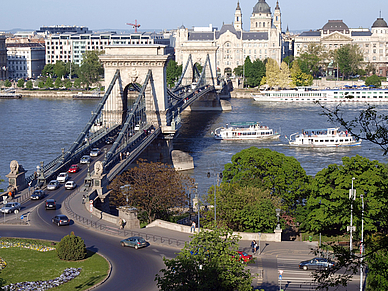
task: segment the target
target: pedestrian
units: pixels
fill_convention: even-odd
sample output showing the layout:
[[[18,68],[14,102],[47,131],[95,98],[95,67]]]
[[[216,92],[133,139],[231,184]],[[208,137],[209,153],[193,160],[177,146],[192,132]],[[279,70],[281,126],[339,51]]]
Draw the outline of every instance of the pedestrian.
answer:
[[[120,161],[122,161],[122,152],[120,152]]]
[[[195,232],[196,224],[193,220],[191,226],[190,231],[191,232]]]
[[[123,219],[120,218],[119,223],[119,228],[122,229],[123,229]]]
[[[8,196],[11,201],[12,198],[12,191],[9,191]]]
[[[251,244],[252,253],[255,253],[257,245],[256,241],[254,239],[251,243]]]
[[[128,152],[130,151],[127,151],[126,158],[129,158],[130,153]]]

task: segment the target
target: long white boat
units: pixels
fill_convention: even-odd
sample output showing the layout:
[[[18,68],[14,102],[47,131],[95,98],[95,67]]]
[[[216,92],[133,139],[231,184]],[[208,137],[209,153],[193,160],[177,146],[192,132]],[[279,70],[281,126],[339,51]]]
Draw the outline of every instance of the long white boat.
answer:
[[[335,147],[356,146],[360,146],[362,140],[357,140],[346,131],[340,131],[338,127],[334,128],[302,130],[302,133],[297,133],[291,134],[289,138],[286,138],[291,146],[306,147]]]
[[[255,101],[266,102],[312,102],[316,101],[323,102],[388,102],[388,89],[336,89],[318,90],[314,90],[303,88],[304,89],[292,90],[268,91],[263,91],[259,94],[251,94]]]
[[[245,122],[241,123],[234,123],[226,124],[226,126],[217,128],[214,132],[214,138],[220,140],[245,140],[266,139],[275,139],[280,137],[280,134],[274,131],[267,126],[260,125],[260,123],[256,122]]]

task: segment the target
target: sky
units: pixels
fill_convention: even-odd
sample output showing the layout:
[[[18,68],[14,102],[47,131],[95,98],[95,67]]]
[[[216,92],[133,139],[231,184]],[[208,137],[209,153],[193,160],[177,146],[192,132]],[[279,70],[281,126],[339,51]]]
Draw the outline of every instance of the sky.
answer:
[[[49,0],[15,0],[11,1],[2,1],[0,13],[0,31],[6,31],[15,29],[24,30],[38,30],[41,26],[64,25],[86,26],[91,30],[131,30],[132,28],[125,24],[137,21],[141,26],[139,30],[148,30],[175,29],[183,25],[187,28],[212,25],[220,29],[223,23],[230,24],[234,21],[234,13],[237,6],[237,0],[140,0],[136,1],[132,0]],[[388,22],[388,0],[371,0],[367,1],[353,0],[279,0],[282,16],[283,32],[288,26],[291,31],[298,31],[313,30],[321,28],[330,20],[336,20],[340,19],[351,28],[365,27],[370,28],[381,12],[382,17]],[[249,31],[250,17],[254,6],[259,0],[239,0],[243,15],[243,29]],[[266,0],[273,14],[276,4],[276,0]]]

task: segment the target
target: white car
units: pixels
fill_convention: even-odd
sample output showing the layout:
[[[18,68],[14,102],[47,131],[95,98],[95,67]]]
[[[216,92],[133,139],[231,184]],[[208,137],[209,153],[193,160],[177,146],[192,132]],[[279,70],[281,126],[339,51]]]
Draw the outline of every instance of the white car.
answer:
[[[47,186],[47,190],[57,190],[55,189],[59,188],[59,182],[56,180],[51,180]]]
[[[56,180],[61,183],[65,183],[68,179],[68,174],[65,172],[63,172],[58,175]]]
[[[74,187],[75,189],[77,185],[76,184],[74,181],[67,181],[65,184],[65,189],[70,190],[74,189]]]
[[[93,148],[90,153],[91,158],[92,157],[95,157],[99,155],[101,152],[99,148]]]
[[[80,163],[82,164],[86,164],[91,162],[91,159],[89,155],[85,155],[81,158]]]
[[[13,213],[11,212],[17,213],[19,212],[21,208],[21,204],[17,202],[7,202],[0,210],[4,213]]]

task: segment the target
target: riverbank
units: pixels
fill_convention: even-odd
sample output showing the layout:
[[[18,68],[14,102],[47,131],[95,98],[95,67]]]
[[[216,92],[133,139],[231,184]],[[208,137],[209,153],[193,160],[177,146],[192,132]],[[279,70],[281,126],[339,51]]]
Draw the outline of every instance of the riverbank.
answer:
[[[47,99],[51,98],[56,99],[61,99],[65,98],[72,99],[73,95],[77,95],[79,91],[53,91],[49,90],[45,91],[27,90],[19,90],[21,89],[17,90],[16,91],[17,94],[21,94],[22,98],[42,98]]]

